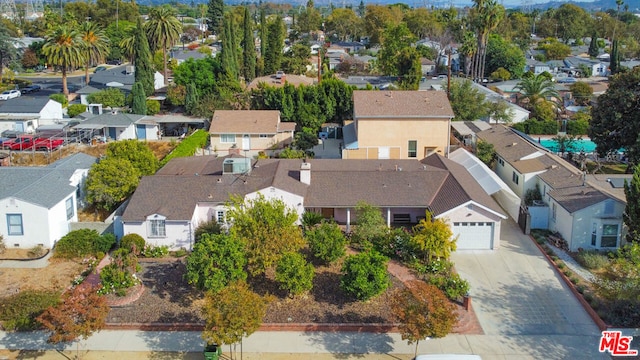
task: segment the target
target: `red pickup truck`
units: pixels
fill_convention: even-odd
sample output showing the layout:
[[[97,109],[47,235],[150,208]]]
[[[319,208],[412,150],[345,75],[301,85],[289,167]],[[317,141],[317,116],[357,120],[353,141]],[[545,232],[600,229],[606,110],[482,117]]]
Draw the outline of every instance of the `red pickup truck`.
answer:
[[[34,143],[33,148],[38,151],[50,151],[58,149],[64,145],[64,139],[51,137],[52,138],[37,138]]]
[[[27,150],[32,148],[34,144],[35,140],[34,135],[22,135],[13,139],[6,141],[2,143],[2,148],[6,150]]]
[[[9,140],[2,143],[2,148],[6,150],[11,150],[15,151],[24,150],[30,150],[34,149],[38,151],[48,151],[55,150],[61,147],[64,143],[64,139],[60,138],[37,138],[32,135],[23,135],[13,139]]]

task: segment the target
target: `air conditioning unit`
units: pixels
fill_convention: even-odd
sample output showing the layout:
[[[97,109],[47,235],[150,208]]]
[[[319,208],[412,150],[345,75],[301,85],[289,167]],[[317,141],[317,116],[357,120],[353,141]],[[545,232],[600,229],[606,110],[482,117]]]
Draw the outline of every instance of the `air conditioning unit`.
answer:
[[[535,206],[547,206],[545,202],[541,200],[533,200],[532,205]]]

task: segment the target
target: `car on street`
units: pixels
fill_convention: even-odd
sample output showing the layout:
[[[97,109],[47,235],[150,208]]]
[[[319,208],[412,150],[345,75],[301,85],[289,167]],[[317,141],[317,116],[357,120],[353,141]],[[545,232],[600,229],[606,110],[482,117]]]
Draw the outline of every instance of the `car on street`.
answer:
[[[107,68],[104,66],[99,66],[94,69],[94,73],[100,72],[101,71],[105,71]]]
[[[40,91],[42,88],[40,85],[34,84],[21,89],[20,90],[21,94],[26,94]]]
[[[566,83],[570,84],[578,82],[577,81],[577,79],[573,77],[563,77],[565,78],[560,78],[556,81],[559,83]]]
[[[106,62],[108,63],[106,64],[111,65],[122,65],[122,61],[118,60],[110,60]]]
[[[0,94],[0,100],[6,100],[19,97],[21,96],[21,92],[18,90],[7,90],[9,91],[5,91]]]
[[[282,79],[285,75],[286,74],[282,71],[277,71],[275,76],[278,80]]]

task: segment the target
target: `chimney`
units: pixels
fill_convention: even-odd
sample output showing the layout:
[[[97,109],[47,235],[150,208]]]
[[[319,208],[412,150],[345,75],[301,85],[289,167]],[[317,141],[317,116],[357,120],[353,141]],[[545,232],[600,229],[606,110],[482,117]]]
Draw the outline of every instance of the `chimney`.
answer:
[[[310,185],[311,175],[311,164],[305,161],[301,164],[300,171],[300,182],[304,183],[305,184]]]

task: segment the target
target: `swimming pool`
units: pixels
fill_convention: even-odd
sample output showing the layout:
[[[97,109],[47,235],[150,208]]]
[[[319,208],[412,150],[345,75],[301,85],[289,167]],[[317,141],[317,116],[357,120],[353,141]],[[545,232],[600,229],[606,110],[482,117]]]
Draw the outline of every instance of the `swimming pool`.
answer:
[[[596,151],[597,145],[592,141],[588,139],[582,139],[573,141],[571,145],[566,150],[574,153],[582,151],[586,153],[591,153]],[[545,139],[538,141],[542,146],[552,151],[557,152],[559,151],[559,147],[557,141],[550,139]]]

